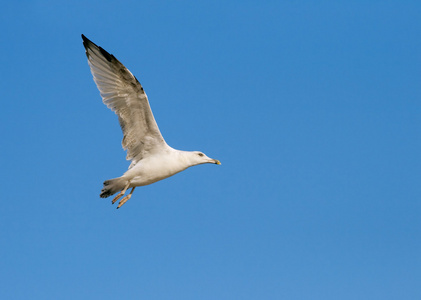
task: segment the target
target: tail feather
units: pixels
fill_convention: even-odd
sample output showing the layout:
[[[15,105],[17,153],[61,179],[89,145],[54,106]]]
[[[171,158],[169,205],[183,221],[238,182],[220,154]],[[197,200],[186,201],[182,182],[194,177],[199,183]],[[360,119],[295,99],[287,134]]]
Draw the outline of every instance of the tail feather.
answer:
[[[120,177],[104,181],[100,196],[101,198],[105,198],[110,196],[120,191],[126,186],[127,182],[127,180]]]

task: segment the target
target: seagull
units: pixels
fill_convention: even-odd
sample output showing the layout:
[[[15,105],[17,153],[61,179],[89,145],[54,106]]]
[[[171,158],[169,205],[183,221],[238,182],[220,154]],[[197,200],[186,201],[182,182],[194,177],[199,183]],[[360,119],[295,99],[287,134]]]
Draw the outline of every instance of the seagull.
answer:
[[[100,197],[105,198],[119,192],[112,201],[112,205],[116,202],[131,188],[131,192],[120,200],[117,209],[130,199],[136,187],[148,185],[169,177],[192,166],[208,163],[221,165],[220,161],[210,158],[200,151],[183,151],[174,149],[167,144],[161,134],[150,107],[147,96],[142,86],[133,74],[118,60],[114,56],[92,42],[82,34],[83,43],[92,75],[101,95],[103,103],[117,115],[123,133],[122,148],[127,151],[126,159],[132,162],[127,171],[120,177],[104,181]]]

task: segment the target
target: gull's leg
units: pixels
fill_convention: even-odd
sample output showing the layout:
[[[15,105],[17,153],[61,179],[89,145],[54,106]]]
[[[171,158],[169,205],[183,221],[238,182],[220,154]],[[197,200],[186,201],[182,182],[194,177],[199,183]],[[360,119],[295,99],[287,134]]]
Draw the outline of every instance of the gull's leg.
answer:
[[[133,192],[135,188],[136,187],[133,187],[130,193],[122,199],[120,201],[117,207],[117,209],[119,208],[126,202],[130,199]]]
[[[128,182],[123,190],[118,194],[117,195],[112,201],[112,204],[114,204],[119,198],[123,196],[129,187],[129,186],[131,182],[129,180]]]

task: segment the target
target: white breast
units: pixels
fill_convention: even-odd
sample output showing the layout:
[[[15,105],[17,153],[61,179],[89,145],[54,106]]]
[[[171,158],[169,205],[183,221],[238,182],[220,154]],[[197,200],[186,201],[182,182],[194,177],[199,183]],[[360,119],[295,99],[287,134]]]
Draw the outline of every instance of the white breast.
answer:
[[[185,159],[176,152],[169,152],[151,156],[143,159],[133,167],[122,176],[132,181],[130,187],[147,185],[169,177],[188,168],[190,165]]]

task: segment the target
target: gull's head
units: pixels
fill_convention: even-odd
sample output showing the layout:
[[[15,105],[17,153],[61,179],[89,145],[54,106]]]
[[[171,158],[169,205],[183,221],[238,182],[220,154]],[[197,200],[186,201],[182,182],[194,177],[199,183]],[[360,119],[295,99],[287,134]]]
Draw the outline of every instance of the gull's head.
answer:
[[[203,153],[199,151],[191,151],[193,152],[189,152],[189,157],[192,164],[193,165],[203,164],[208,163],[216,164],[220,165],[221,164],[219,160],[214,159],[210,158]]]

